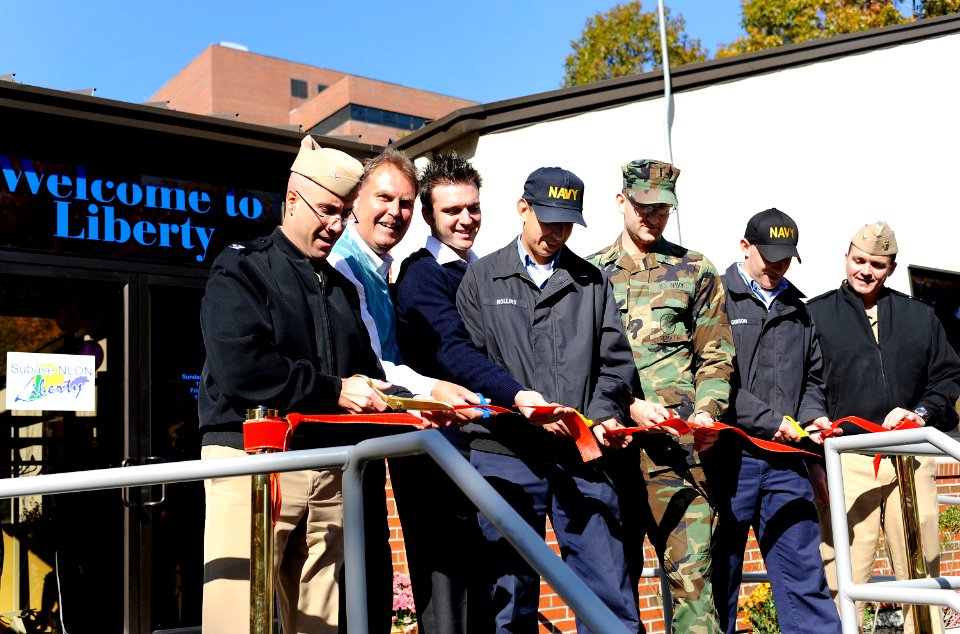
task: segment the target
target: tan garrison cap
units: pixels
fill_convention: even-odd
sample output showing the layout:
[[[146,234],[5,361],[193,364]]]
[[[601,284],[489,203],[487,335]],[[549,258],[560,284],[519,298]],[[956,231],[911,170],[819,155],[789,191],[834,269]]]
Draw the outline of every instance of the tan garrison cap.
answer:
[[[866,225],[857,232],[850,241],[852,245],[870,255],[880,256],[887,255],[893,255],[899,252],[894,232],[888,224],[882,221],[877,222]]]
[[[291,168],[292,172],[302,175],[340,197],[348,197],[358,185],[364,168],[360,162],[342,151],[330,148],[323,148],[319,146],[312,136],[308,135],[302,140],[300,150]]]

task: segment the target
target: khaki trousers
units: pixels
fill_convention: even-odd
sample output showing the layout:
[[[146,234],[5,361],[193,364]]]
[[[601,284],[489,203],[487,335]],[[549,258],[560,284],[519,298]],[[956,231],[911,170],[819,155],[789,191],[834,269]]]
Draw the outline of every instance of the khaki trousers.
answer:
[[[892,460],[885,458],[881,461],[878,476],[874,477],[873,456],[846,453],[841,455],[850,544],[853,582],[859,584],[868,582],[873,572],[878,541],[882,527],[894,573],[899,578],[909,578],[901,508],[901,497]],[[931,577],[939,576],[939,540],[937,495],[935,479],[936,465],[933,456],[914,459],[916,475],[917,503],[921,524],[920,529],[928,572]],[[829,508],[818,504],[821,532],[821,550],[827,581],[839,609],[839,598],[837,594],[837,574]],[[912,606],[904,605],[904,634],[911,634],[915,632]],[[931,617],[934,632],[943,632],[941,610],[931,605]],[[864,605],[858,601],[858,619],[862,624]]]
[[[275,569],[281,621],[285,634],[310,633],[335,634],[338,630],[339,596],[338,575],[343,562],[341,471],[337,470],[301,471],[280,474],[282,498],[280,517],[275,526]],[[232,634],[249,631],[249,573],[251,521],[251,477],[205,480],[206,504],[204,543],[204,579],[202,625],[204,634]],[[243,451],[223,446],[204,446],[200,456],[205,459],[245,455]]]

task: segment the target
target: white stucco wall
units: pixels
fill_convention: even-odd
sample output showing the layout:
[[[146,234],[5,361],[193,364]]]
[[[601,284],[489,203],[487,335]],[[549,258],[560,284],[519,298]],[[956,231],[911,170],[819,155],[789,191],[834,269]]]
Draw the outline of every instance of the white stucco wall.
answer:
[[[794,263],[787,276],[809,296],[834,288],[843,278],[842,256],[853,233],[867,222],[884,219],[895,229],[900,247],[899,267],[889,285],[909,293],[908,264],[960,271],[960,70],[960,35],[950,35],[676,94],[673,139],[674,163],[683,171],[677,185],[681,208],[666,233],[674,241],[680,227],[683,245],[705,253],[721,270],[739,256],[738,241],[749,216],[772,205],[790,214],[799,225],[802,264]],[[576,228],[569,246],[584,256],[613,241],[623,225],[612,199],[621,186],[619,165],[638,158],[666,158],[662,98],[483,136],[477,142],[473,162],[483,176],[483,227],[475,249],[482,255],[503,245],[520,231],[515,209],[526,176],[538,166],[557,165],[573,171],[585,181],[585,215],[590,228]],[[422,244],[425,228],[418,216],[410,236],[396,253],[400,256]]]

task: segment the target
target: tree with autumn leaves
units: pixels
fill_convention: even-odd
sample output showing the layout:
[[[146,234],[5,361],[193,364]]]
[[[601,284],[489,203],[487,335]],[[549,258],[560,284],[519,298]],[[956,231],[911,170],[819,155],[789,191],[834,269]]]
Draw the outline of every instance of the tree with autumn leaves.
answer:
[[[743,10],[741,24],[746,33],[730,44],[719,47],[717,57],[725,57],[854,32],[897,24],[907,21],[893,1],[815,0],[745,0],[742,4]]]
[[[570,43],[575,51],[565,61],[566,74],[563,85],[568,86],[644,72],[662,66],[659,26],[657,11],[643,12],[640,0],[634,0],[625,4],[619,4],[605,13],[599,13],[588,19],[579,40]],[[707,60],[709,56],[698,39],[688,37],[685,32],[685,22],[682,15],[672,16],[668,7],[664,7],[667,27],[668,57],[673,65]]]
[[[948,14],[960,12],[960,0],[922,0],[914,7],[914,16],[904,16],[899,9],[904,0],[742,0],[742,26],[744,33],[733,42],[719,47],[716,57],[726,57],[791,44]],[[564,87],[648,71],[662,66],[659,27],[656,9],[644,11],[640,0],[633,0],[587,19],[579,40],[571,42],[573,52],[566,58]],[[673,15],[665,6],[669,60],[672,66],[709,59],[709,54],[697,39],[686,34],[683,14]]]

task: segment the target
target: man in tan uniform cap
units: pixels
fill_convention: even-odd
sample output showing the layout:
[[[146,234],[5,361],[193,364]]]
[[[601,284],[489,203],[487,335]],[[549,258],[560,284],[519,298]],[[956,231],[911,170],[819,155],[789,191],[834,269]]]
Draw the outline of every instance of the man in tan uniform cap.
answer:
[[[824,367],[824,392],[831,421],[854,415],[891,429],[904,419],[946,431],[957,425],[957,413],[953,406],[960,392],[960,360],[947,342],[944,331],[932,308],[899,292],[887,289],[885,283],[895,270],[898,246],[895,234],[886,222],[868,224],[854,234],[844,258],[847,278],[838,289],[812,299],[807,306],[820,338]],[[867,583],[873,571],[879,534],[883,530],[894,571],[899,578],[910,577],[904,542],[900,494],[892,459],[883,459],[875,476],[872,457],[848,453],[841,454],[851,552],[853,583]],[[935,484],[936,466],[933,457],[914,459],[923,548],[929,575],[939,576],[938,510]],[[822,536],[821,550],[831,591],[837,598],[837,575],[829,508],[819,505]],[[911,606],[905,606],[905,633],[914,633],[914,616]],[[943,631],[939,608],[930,608],[933,632]],[[863,606],[856,613],[862,621]],[[843,604],[839,602],[843,619]]]
[[[201,309],[201,321],[207,357],[201,379],[199,409],[203,459],[243,455],[242,423],[248,409],[261,405],[286,413],[358,413],[383,411],[387,405],[357,373],[373,377],[373,384],[388,393],[409,393],[380,380],[384,377],[360,317],[359,299],[353,286],[325,261],[349,220],[362,168],[357,160],[338,150],[320,147],[311,136],[304,138],[288,179],[282,225],[269,235],[245,244],[231,244],[213,263]],[[338,576],[343,564],[341,469],[281,473],[282,507],[275,526],[277,591],[284,633],[336,633],[340,625]],[[206,481],[206,517],[204,547],[203,632],[249,632],[249,581],[251,490],[249,477]],[[384,539],[368,548],[368,561],[378,574],[368,577],[370,592],[370,632],[388,630],[390,605],[389,550]],[[291,449],[326,447],[354,444],[370,434],[368,426],[301,425],[291,440]],[[370,517],[386,523],[383,482],[368,478],[379,495],[365,495],[365,504],[370,503]],[[374,538],[385,533],[370,519],[366,533]]]

